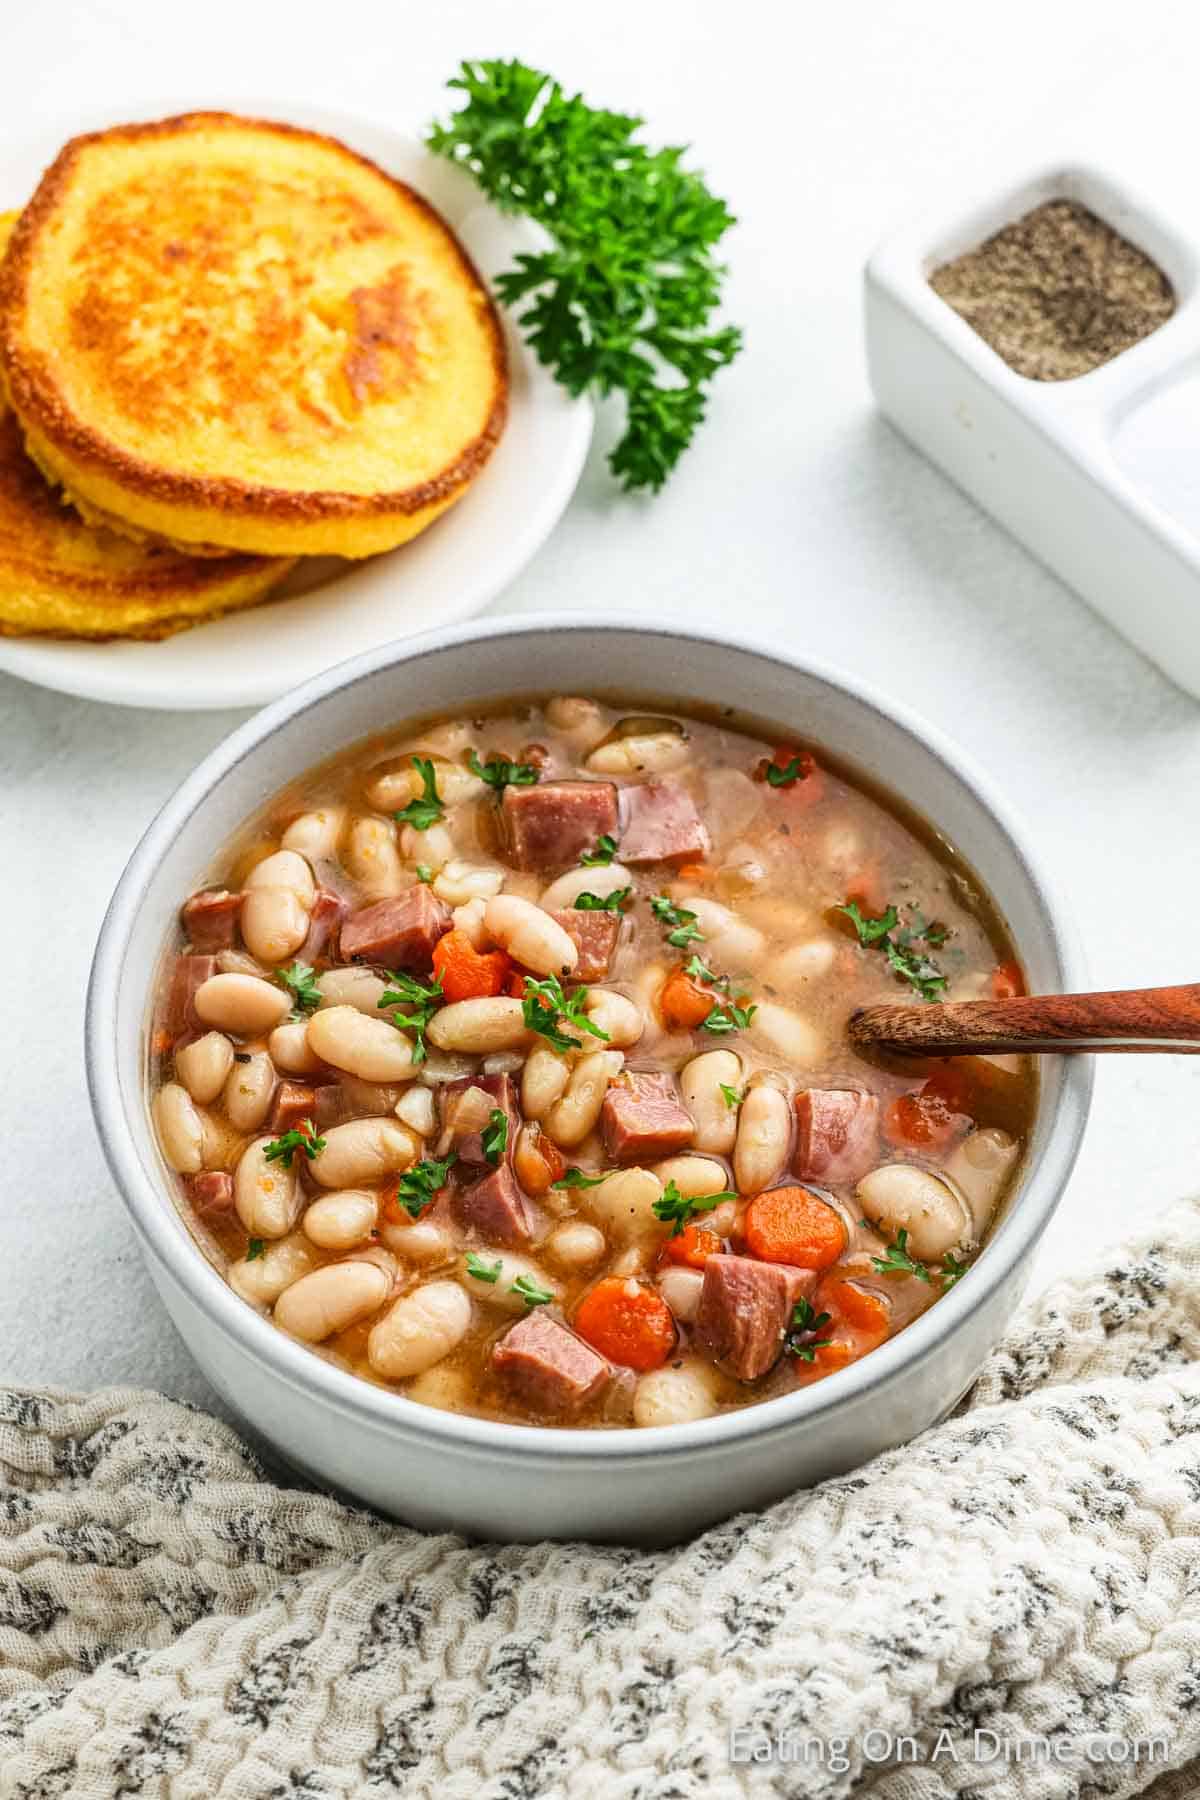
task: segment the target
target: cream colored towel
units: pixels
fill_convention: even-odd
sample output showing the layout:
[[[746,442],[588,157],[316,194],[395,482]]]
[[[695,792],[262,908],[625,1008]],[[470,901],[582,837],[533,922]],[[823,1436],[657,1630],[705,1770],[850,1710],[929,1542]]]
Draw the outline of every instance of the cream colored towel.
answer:
[[[436,1795],[437,1800],[684,1800],[737,1795],[904,1800],[1089,1800],[1153,1791],[1154,1800],[1195,1800],[1200,1777],[1200,1207],[1187,1203],[1049,1294],[1020,1320],[957,1417],[852,1475],[706,1532],[684,1548],[652,1553],[580,1546],[480,1547],[414,1533],[318,1495],[273,1486],[231,1429],[154,1393],[0,1391],[0,1792],[4,1800],[141,1796],[148,1800],[276,1800]]]

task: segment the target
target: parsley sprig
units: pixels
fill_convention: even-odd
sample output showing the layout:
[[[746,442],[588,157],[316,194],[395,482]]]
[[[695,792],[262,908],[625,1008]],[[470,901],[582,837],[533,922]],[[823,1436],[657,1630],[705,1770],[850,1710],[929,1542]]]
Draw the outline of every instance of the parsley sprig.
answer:
[[[583,1010],[588,996],[587,987],[577,987],[567,996],[556,976],[550,976],[542,981],[526,975],[523,1014],[525,1026],[541,1036],[557,1050],[566,1051],[577,1048],[579,1040],[560,1029],[564,1023],[608,1043],[610,1035],[587,1018]]]
[[[774,761],[767,762],[764,769],[765,779],[770,787],[779,788],[791,785],[798,781],[807,779],[812,771],[813,764],[811,756],[799,751],[783,767]]]
[[[864,916],[857,902],[851,900],[835,909],[851,919],[861,946],[882,948],[890,966],[899,978],[907,981],[924,1000],[934,1003],[942,998],[948,979],[936,962],[927,954],[928,947],[941,946],[948,934],[943,927],[929,924],[919,912],[914,913],[912,926],[900,927],[897,908],[890,904],[879,917]],[[924,944],[926,949],[917,949],[918,944]]]
[[[589,1176],[575,1165],[567,1168],[563,1176],[550,1184],[554,1190],[583,1190],[599,1186],[607,1178],[605,1175]]]
[[[450,84],[466,97],[445,125],[434,124],[427,139],[431,149],[466,167],[501,211],[526,214],[545,226],[555,241],[546,251],[521,254],[496,283],[501,299],[514,309],[533,351],[570,393],[623,394],[626,406],[625,430],[608,460],[613,473],[626,489],[660,489],[705,417],[708,383],[737,355],[743,341],[737,327],[710,328],[725,272],[713,251],[734,220],[727,206],[684,161],[681,147],[652,150],[638,139],[641,118],[591,106],[544,73],[515,60],[466,62]]]
[[[508,1148],[509,1126],[508,1116],[504,1109],[498,1107],[491,1110],[488,1124],[481,1133],[481,1140],[484,1157],[493,1167],[497,1167]]]
[[[397,1203],[415,1220],[436,1198],[438,1193],[445,1184],[449,1169],[456,1159],[456,1153],[452,1152],[442,1161],[430,1158],[424,1159],[400,1177],[396,1197]]]
[[[719,1087],[726,1106],[731,1110],[737,1110],[745,1099],[745,1091],[740,1093],[730,1084],[720,1083]]]
[[[660,1198],[652,1204],[652,1211],[660,1221],[672,1223],[671,1238],[681,1235],[696,1213],[711,1210],[724,1201],[737,1199],[737,1194],[727,1190],[700,1196],[681,1196],[675,1180],[668,1180]]]
[[[293,1018],[298,1019],[319,1006],[322,998],[320,990],[316,983],[316,972],[312,966],[296,961],[287,968],[279,968],[276,972],[278,980],[291,992],[294,1001]]]
[[[696,924],[697,916],[695,912],[676,906],[668,896],[660,894],[651,897],[650,902],[651,909],[659,923],[672,928],[666,933],[666,943],[677,948],[686,948],[690,943],[703,940],[704,934]]]
[[[380,1010],[408,1007],[409,1011],[392,1010],[391,1022],[398,1029],[409,1029],[413,1034],[413,1064],[420,1064],[427,1059],[426,1030],[433,1015],[445,999],[440,981],[435,978],[426,983],[402,970],[388,973],[388,985],[377,1003]]]
[[[278,1138],[267,1143],[262,1153],[267,1162],[281,1161],[286,1168],[291,1168],[296,1153],[302,1150],[311,1161],[325,1148],[326,1140],[317,1136],[311,1118],[302,1120],[301,1127],[288,1129]]]
[[[475,1252],[467,1251],[465,1259],[467,1273],[475,1279],[488,1284],[496,1284],[502,1271],[502,1258],[497,1258],[494,1263],[488,1263]]]
[[[815,1350],[829,1346],[833,1340],[816,1336],[831,1322],[831,1314],[827,1312],[815,1313],[810,1301],[803,1297],[795,1303],[791,1325],[785,1340],[785,1352],[812,1364],[815,1360]]]
[[[482,764],[473,748],[468,756],[468,767],[498,794],[508,785],[521,786],[531,786],[537,784],[539,777],[539,770],[534,765],[512,762],[496,753],[490,754]]]
[[[602,896],[590,891],[584,891],[577,896],[574,902],[574,909],[584,911],[605,911],[620,912],[632,892],[632,888],[627,886],[614,890],[606,895]]]
[[[951,1251],[944,1252],[942,1268],[938,1272],[944,1292],[954,1285],[968,1272],[970,1265],[969,1260],[961,1260]]]
[[[756,1004],[743,1005],[739,1003],[748,999],[748,995],[738,995],[737,1000],[717,1001],[710,1013],[699,1025],[699,1029],[713,1035],[727,1035],[736,1031],[748,1029],[758,1008]]]
[[[885,1247],[885,1255],[881,1258],[872,1258],[872,1267],[881,1274],[904,1273],[929,1284],[931,1279],[929,1271],[923,1264],[912,1257],[908,1250],[908,1229],[902,1228],[897,1231],[896,1239]]]
[[[424,795],[393,814],[397,822],[412,825],[414,829],[424,832],[444,817],[444,805],[437,789],[434,765],[430,759],[414,755],[411,760],[421,777]]]
[[[528,1309],[551,1303],[555,1297],[554,1291],[540,1286],[535,1279],[527,1274],[521,1274],[510,1284],[510,1291],[522,1299]]]
[[[581,853],[579,860],[582,867],[597,867],[610,865],[616,856],[617,844],[610,834],[602,834],[598,839],[594,850]]]

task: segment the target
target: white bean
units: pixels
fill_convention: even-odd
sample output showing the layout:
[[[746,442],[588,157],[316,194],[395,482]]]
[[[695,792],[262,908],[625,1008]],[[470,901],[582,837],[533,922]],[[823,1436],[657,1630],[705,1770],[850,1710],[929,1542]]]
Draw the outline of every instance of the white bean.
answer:
[[[523,1296],[513,1287],[520,1278],[545,1291],[550,1291],[558,1298],[558,1290],[539,1265],[527,1257],[511,1252],[488,1248],[476,1252],[480,1263],[490,1272],[499,1264],[499,1272],[494,1281],[470,1273],[464,1256],[458,1272],[466,1290],[478,1300],[507,1312],[524,1315],[529,1309]]]
[[[261,1126],[270,1108],[277,1077],[270,1057],[266,1052],[260,1051],[251,1054],[247,1062],[235,1061],[224,1085],[222,1103],[225,1115],[236,1129],[244,1133],[254,1132]]]
[[[314,1054],[331,1066],[373,1083],[400,1082],[414,1073],[413,1041],[384,1017],[369,1018],[352,1005],[319,1008],[308,1023],[308,1043]]]
[[[406,1261],[421,1266],[446,1262],[458,1249],[457,1239],[445,1223],[430,1218],[424,1218],[405,1223],[385,1222],[381,1228],[381,1239],[388,1249]]]
[[[442,1007],[432,1016],[427,1033],[429,1041],[438,1049],[479,1054],[522,1047],[528,1040],[529,1034],[524,1021],[522,1001],[513,997],[496,996],[468,999]]]
[[[310,913],[315,895],[315,883],[307,860],[292,850],[280,850],[257,865],[246,879],[239,923],[242,937],[250,951],[263,962],[273,965],[283,962],[297,950],[308,934]]]
[[[272,1061],[278,1069],[290,1074],[314,1074],[322,1071],[322,1062],[309,1047],[306,1020],[299,1019],[287,1021],[273,1030],[268,1039],[268,1048]]]
[[[282,989],[256,976],[241,974],[217,974],[200,984],[195,993],[193,1004],[198,1017],[206,1024],[238,1035],[255,1035],[268,1032],[281,1022],[290,1009],[290,997]]]
[[[645,1031],[645,1018],[640,1005],[613,989],[591,988],[584,1009],[586,1017],[607,1034],[609,1046],[615,1049],[629,1048],[639,1041]],[[585,1036],[580,1047],[587,1052],[604,1041]]]
[[[378,1210],[377,1195],[367,1190],[347,1189],[324,1194],[312,1202],[303,1215],[302,1228],[306,1236],[320,1248],[338,1251],[349,1250],[366,1241],[377,1222]]]
[[[824,1043],[823,1036],[813,1024],[793,1011],[774,1002],[763,1001],[758,1003],[749,1028],[751,1038],[796,1065],[809,1068],[820,1061]]]
[[[396,826],[393,821],[369,816],[357,816],[351,822],[346,835],[343,860],[347,869],[369,900],[398,895],[410,882],[410,877],[405,872],[397,846]]]
[[[695,1127],[694,1145],[696,1149],[726,1155],[732,1151],[737,1133],[738,1108],[729,1106],[721,1087],[741,1092],[741,1063],[737,1054],[729,1050],[705,1051],[690,1060],[680,1072],[680,1085],[683,1104],[692,1117]]]
[[[946,1161],[944,1172],[966,1199],[971,1212],[975,1237],[981,1237],[990,1221],[1001,1192],[1017,1160],[1020,1147],[1008,1133],[996,1128],[982,1128],[974,1131],[956,1147]]]
[[[685,1323],[693,1323],[698,1313],[704,1278],[701,1270],[679,1267],[665,1269],[659,1278],[658,1286],[663,1298],[676,1318]]]
[[[824,978],[833,970],[837,948],[831,937],[815,937],[794,945],[772,960],[771,984],[786,993],[796,993],[812,982]]]
[[[371,805],[384,812],[400,811],[410,800],[423,797],[424,779],[421,771],[416,768],[413,755],[407,755],[402,763],[382,769],[374,775],[364,792]],[[468,768],[443,756],[426,754],[426,759],[433,763],[437,791],[444,805],[450,807],[484,792],[486,784]]]
[[[677,1366],[671,1365],[647,1372],[639,1378],[634,1394],[633,1415],[635,1424],[640,1427],[667,1426],[690,1422],[712,1416],[718,1409],[711,1372],[699,1360],[688,1360]]]
[[[620,1072],[625,1058],[620,1052],[603,1051],[581,1057],[570,1074],[564,1094],[545,1116],[542,1127],[555,1144],[562,1148],[573,1148],[582,1142],[596,1126],[610,1081]]]
[[[672,732],[655,732],[612,738],[598,746],[587,756],[585,765],[589,771],[607,774],[659,774],[680,769],[688,762],[690,753],[687,741],[682,735]]]
[[[178,1083],[167,1083],[159,1090],[154,1103],[154,1113],[161,1149],[170,1167],[181,1174],[199,1173],[203,1167],[203,1121],[185,1087]]]
[[[484,898],[473,898],[453,910],[452,917],[453,928],[463,933],[470,941],[476,950],[483,951],[488,947],[489,942],[484,923],[486,904]]]
[[[767,946],[764,934],[737,913],[719,902],[701,896],[685,895],[682,900],[683,906],[696,914],[697,923],[704,936],[704,943],[696,947],[703,952],[705,960],[720,966],[723,972],[736,973],[755,969],[762,959]]]
[[[586,891],[604,899],[616,891],[632,886],[634,878],[630,870],[617,861],[605,867],[580,867],[567,871],[548,886],[541,895],[540,906],[549,911],[569,910],[573,908],[577,899]]]
[[[394,1118],[371,1117],[355,1119],[324,1132],[324,1147],[309,1164],[310,1174],[324,1187],[338,1189],[382,1181],[388,1176],[408,1169],[420,1154],[420,1141]]]
[[[650,1169],[633,1167],[612,1173],[598,1187],[581,1193],[581,1202],[613,1243],[620,1247],[634,1245],[656,1234],[662,1236],[668,1228],[653,1214],[654,1203],[662,1198],[663,1184]]]
[[[390,1282],[385,1272],[368,1261],[334,1263],[314,1270],[286,1288],[275,1304],[274,1320],[283,1330],[305,1342],[318,1343],[367,1317],[382,1305],[390,1290]]]
[[[316,984],[321,995],[320,1007],[351,1006],[373,1018],[379,1018],[379,1003],[388,985],[379,977],[366,968],[345,967],[326,971],[317,978]]]
[[[503,1074],[515,1075],[522,1070],[526,1058],[518,1051],[497,1051],[486,1055],[481,1062],[481,1071],[484,1075]]]
[[[505,871],[497,865],[480,864],[456,857],[447,863],[437,875],[432,885],[434,894],[453,907],[464,905],[477,898],[487,900],[499,894],[504,883]]]
[[[922,1262],[936,1260],[971,1236],[972,1224],[965,1202],[943,1179],[912,1164],[896,1163],[879,1167],[860,1180],[855,1195],[864,1214],[872,1221],[893,1231],[907,1230],[909,1253]]]
[[[664,1187],[672,1181],[682,1198],[699,1198],[728,1190],[728,1179],[724,1165],[712,1158],[685,1154],[670,1158],[655,1164],[653,1171]]]
[[[790,1108],[786,1096],[774,1085],[763,1083],[750,1088],[738,1112],[738,1127],[733,1159],[737,1189],[743,1195],[760,1193],[774,1181],[785,1165],[790,1145],[791,1127]]]
[[[339,805],[328,805],[299,815],[287,828],[281,837],[281,848],[301,853],[310,861],[329,860],[335,857],[346,819],[346,808]]]
[[[431,1136],[436,1124],[434,1096],[429,1087],[414,1083],[405,1090],[396,1103],[394,1110],[401,1122],[423,1137]]]
[[[297,1232],[283,1238],[266,1243],[260,1254],[251,1259],[232,1262],[227,1271],[229,1283],[242,1298],[261,1308],[272,1306],[286,1288],[306,1274],[316,1265],[316,1254],[310,1242]]]
[[[485,928],[492,939],[516,961],[541,976],[569,972],[575,968],[579,954],[577,945],[561,925],[537,905],[512,894],[502,894],[488,900],[485,913]]]
[[[387,1379],[401,1379],[422,1373],[450,1353],[461,1341],[470,1326],[472,1311],[471,1300],[460,1283],[450,1280],[434,1280],[398,1298],[370,1332],[366,1354],[373,1370]]]
[[[260,1137],[251,1142],[243,1152],[234,1175],[234,1202],[240,1221],[253,1237],[279,1238],[291,1231],[296,1222],[302,1201],[296,1168],[285,1165],[283,1160],[267,1160],[266,1151],[271,1139]]]
[[[603,1259],[607,1248],[606,1238],[598,1228],[583,1221],[572,1219],[561,1224],[551,1233],[544,1246],[545,1253],[560,1266],[572,1272],[593,1267]]]
[[[405,1391],[406,1397],[421,1404],[449,1411],[468,1411],[473,1400],[469,1373],[459,1368],[445,1363],[432,1367],[413,1379]]]
[[[600,741],[607,733],[608,727],[600,707],[590,699],[574,696],[563,696],[550,699],[545,708],[546,721],[557,730],[576,751],[586,750]]]
[[[456,847],[454,839],[445,823],[438,822],[421,832],[411,825],[404,825],[400,835],[400,851],[405,860],[414,865],[423,864],[432,872],[439,872],[456,857]]]
[[[233,1065],[234,1051],[232,1043],[222,1034],[214,1031],[207,1033],[175,1053],[175,1072],[195,1102],[207,1106],[217,1098]]]
[[[554,1050],[549,1044],[539,1040],[534,1045],[527,1056],[522,1077],[521,1092],[522,1111],[528,1120],[540,1121],[564,1095],[571,1072],[571,1066],[564,1055]]]

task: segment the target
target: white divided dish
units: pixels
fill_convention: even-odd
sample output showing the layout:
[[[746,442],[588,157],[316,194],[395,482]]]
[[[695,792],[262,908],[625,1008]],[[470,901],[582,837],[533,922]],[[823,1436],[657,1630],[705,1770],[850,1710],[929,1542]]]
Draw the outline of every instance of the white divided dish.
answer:
[[[1089,160],[1046,163],[982,201],[966,201],[898,231],[877,248],[866,269],[865,320],[870,379],[879,405],[898,429],[1180,685],[1200,697],[1200,237]],[[930,273],[1053,197],[1079,201],[1155,261],[1175,288],[1176,311],[1165,324],[1103,365],[1075,379],[1039,382],[1017,373],[929,285]]]

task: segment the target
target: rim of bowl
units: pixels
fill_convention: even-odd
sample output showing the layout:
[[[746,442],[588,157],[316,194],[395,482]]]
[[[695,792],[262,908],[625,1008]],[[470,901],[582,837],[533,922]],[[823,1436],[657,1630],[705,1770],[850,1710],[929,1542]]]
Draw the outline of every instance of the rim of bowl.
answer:
[[[131,855],[107,909],[94,954],[85,1012],[85,1064],[94,1119],[108,1166],[144,1249],[155,1256],[196,1307],[247,1354],[289,1384],[399,1439],[411,1435],[438,1440],[447,1448],[553,1462],[593,1458],[603,1461],[726,1450],[753,1437],[817,1420],[927,1360],[1028,1255],[1055,1211],[1078,1154],[1093,1092],[1092,1058],[1069,1060],[1047,1142],[995,1240],[973,1268],[971,1283],[959,1283],[901,1333],[850,1367],[795,1393],[684,1424],[641,1428],[533,1426],[452,1413],[414,1403],[320,1358],[244,1303],[193,1243],[161,1182],[152,1178],[135,1149],[114,1055],[118,990],[134,920],[163,855],[198,804],[278,730],[338,691],[351,689],[382,670],[442,651],[502,638],[585,630],[629,638],[664,637],[757,655],[784,669],[814,677],[908,734],[951,771],[998,826],[1041,911],[1068,988],[1083,986],[1083,958],[1072,919],[1025,839],[1024,830],[988,778],[937,728],[849,673],[824,662],[786,655],[754,636],[687,627],[668,617],[637,619],[612,611],[597,615],[545,611],[438,628],[336,664],[262,709],[215,747],[160,808]]]

